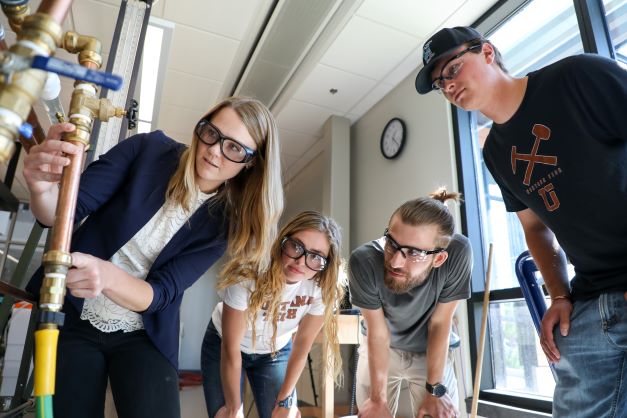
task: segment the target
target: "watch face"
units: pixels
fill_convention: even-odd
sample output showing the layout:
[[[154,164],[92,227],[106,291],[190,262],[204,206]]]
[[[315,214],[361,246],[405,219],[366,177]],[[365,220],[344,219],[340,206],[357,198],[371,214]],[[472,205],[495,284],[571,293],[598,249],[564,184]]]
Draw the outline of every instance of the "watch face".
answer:
[[[293,399],[292,395],[289,396],[283,400],[278,401],[278,406],[284,408],[288,408],[288,409],[292,407]]]
[[[442,384],[437,384],[431,387],[431,394],[437,397],[441,397],[445,395],[447,392],[447,387]]]
[[[388,122],[382,133],[380,147],[381,145],[381,151],[384,157],[390,159],[397,157],[402,150],[405,139],[406,131],[404,122],[398,118],[394,118]]]

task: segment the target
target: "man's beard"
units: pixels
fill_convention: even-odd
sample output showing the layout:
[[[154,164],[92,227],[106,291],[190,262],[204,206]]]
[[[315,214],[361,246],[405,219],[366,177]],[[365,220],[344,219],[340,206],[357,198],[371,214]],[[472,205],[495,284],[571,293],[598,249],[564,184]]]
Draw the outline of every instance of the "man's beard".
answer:
[[[389,290],[396,294],[400,294],[405,293],[412,289],[421,285],[425,282],[433,267],[431,263],[428,268],[415,276],[409,277],[407,272],[401,269],[396,269],[392,268],[385,262],[384,284]],[[406,274],[404,278],[393,278],[387,269],[397,272]]]

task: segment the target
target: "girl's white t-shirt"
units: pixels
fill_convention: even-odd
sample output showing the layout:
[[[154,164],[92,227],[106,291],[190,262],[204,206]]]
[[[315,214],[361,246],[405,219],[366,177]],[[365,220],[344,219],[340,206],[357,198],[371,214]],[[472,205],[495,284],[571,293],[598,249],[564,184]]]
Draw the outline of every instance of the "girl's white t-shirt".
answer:
[[[322,301],[321,289],[317,286],[313,280],[304,280],[291,284],[286,284],[283,291],[279,308],[279,314],[277,325],[276,350],[280,349],[286,345],[297,330],[301,320],[306,314],[317,315],[323,315],[325,306]],[[212,321],[218,332],[222,337],[222,320],[223,304],[225,303],[231,308],[242,311],[247,310],[249,305],[249,295],[255,284],[252,280],[246,280],[218,292],[222,300],[215,308],[212,315]],[[255,325],[256,329],[256,340],[253,349],[252,332],[251,326],[247,320],[247,329],[240,345],[241,351],[248,354],[266,354],[272,351],[271,341],[273,330],[272,323],[266,320],[266,310],[262,308],[257,316]]]

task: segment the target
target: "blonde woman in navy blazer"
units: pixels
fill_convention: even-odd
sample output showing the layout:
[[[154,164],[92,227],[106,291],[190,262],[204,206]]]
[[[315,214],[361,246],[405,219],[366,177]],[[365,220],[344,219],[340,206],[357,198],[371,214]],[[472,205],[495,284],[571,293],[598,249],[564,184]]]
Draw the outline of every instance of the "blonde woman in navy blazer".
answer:
[[[177,364],[179,329],[179,310],[183,294],[226,250],[232,255],[262,266],[276,235],[276,228],[283,206],[277,129],[273,117],[263,104],[251,98],[229,98],[215,106],[196,124],[190,147],[170,139],[161,131],[136,135],[123,141],[90,165],[82,175],[75,218],[82,223],[72,237],[72,267],[67,278],[68,297],[64,308],[66,319],[60,336],[54,409],[58,417],[103,417],[105,392],[109,379],[119,418],[180,417]],[[40,223],[53,225],[61,169],[70,162],[64,155],[75,153],[77,148],[60,140],[61,133],[75,129],[70,123],[51,127],[46,141],[33,147],[24,162],[24,175],[29,189],[31,209]],[[28,289],[37,294],[43,277],[40,269],[29,283]]]

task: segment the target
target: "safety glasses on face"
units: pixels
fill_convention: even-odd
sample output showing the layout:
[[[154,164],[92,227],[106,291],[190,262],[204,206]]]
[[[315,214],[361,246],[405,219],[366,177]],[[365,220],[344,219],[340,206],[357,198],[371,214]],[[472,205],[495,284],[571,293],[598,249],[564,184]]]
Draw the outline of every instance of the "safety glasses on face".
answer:
[[[220,149],[223,156],[229,160],[236,163],[246,163],[252,160],[256,155],[256,151],[246,146],[234,139],[226,136],[221,133],[220,130],[207,119],[201,119],[198,123],[195,129],[195,133],[201,142],[210,147],[220,140]]]
[[[442,67],[439,77],[432,81],[432,85],[433,89],[441,94],[441,90],[445,88],[445,81],[450,81],[456,78],[456,77],[460,72],[464,62],[461,58],[466,53],[479,50],[482,46],[482,43],[471,46],[450,58],[445,63]]]
[[[310,269],[319,272],[325,270],[328,262],[327,258],[319,254],[307,250],[302,243],[290,237],[284,237],[281,244],[282,253],[293,259],[297,260],[303,256],[305,256],[305,265]]]
[[[437,248],[433,250],[424,250],[409,246],[401,246],[389,235],[387,227],[384,232],[385,243],[384,247],[384,251],[392,257],[399,251],[405,259],[411,262],[422,262],[426,260],[429,255],[439,253],[445,250],[441,248]]]

